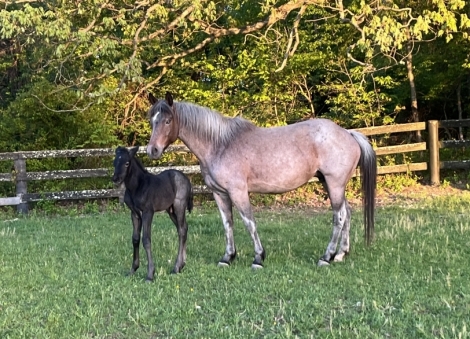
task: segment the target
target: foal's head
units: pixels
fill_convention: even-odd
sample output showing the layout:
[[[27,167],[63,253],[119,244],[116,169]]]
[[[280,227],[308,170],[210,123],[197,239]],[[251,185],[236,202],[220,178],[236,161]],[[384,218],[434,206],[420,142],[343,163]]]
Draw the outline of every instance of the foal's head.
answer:
[[[138,147],[131,148],[130,150],[124,147],[118,146],[115,153],[115,158],[113,162],[114,168],[114,172],[112,180],[115,185],[119,185],[123,183],[129,172],[130,167],[131,163],[134,159],[134,157],[138,150]]]
[[[149,100],[152,105],[148,113],[152,130],[152,132],[149,143],[147,147],[147,153],[150,158],[157,159],[161,156],[165,149],[178,138],[179,130],[179,124],[178,117],[175,111],[172,95],[168,92],[166,95],[165,100],[158,101],[152,94],[149,94]]]

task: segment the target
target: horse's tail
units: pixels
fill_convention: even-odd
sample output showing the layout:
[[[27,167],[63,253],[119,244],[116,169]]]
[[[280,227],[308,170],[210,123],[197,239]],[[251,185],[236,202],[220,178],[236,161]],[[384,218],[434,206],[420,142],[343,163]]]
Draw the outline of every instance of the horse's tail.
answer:
[[[190,185],[190,190],[187,199],[187,209],[190,214],[193,208],[193,195],[194,197],[193,188],[191,184]]]
[[[363,204],[364,225],[366,245],[370,245],[374,234],[374,222],[375,202],[375,198],[377,178],[377,163],[376,154],[368,138],[361,133],[356,131],[349,131],[359,145],[361,150],[361,154],[359,162],[361,179],[362,200]]]

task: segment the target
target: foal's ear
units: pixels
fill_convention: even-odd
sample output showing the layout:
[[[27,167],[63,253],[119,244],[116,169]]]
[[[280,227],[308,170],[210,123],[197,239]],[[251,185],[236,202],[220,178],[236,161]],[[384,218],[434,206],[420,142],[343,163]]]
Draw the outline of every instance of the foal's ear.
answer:
[[[151,105],[153,105],[158,102],[158,98],[157,100],[154,95],[151,93],[148,94],[148,99]]]
[[[135,156],[139,148],[139,146],[138,146],[131,148],[129,151],[130,156],[133,157]]]
[[[173,98],[171,92],[167,92],[165,98],[165,99],[170,107],[173,106]]]
[[[124,147],[120,146],[118,146],[115,151],[115,153],[116,155],[121,152]]]

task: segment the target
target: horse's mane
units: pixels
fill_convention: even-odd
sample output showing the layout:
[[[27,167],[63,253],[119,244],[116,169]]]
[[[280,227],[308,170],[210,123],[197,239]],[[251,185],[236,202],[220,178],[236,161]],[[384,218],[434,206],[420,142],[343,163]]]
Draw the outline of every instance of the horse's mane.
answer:
[[[180,127],[188,130],[209,142],[221,146],[228,144],[242,132],[252,130],[257,127],[249,121],[239,117],[232,118],[226,117],[211,109],[187,102],[174,102],[175,110],[177,113]]]

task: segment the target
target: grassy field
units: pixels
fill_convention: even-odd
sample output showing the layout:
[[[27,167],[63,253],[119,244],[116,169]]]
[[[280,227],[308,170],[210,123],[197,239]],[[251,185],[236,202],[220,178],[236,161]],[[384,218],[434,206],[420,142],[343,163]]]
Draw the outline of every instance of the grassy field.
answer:
[[[176,232],[166,214],[157,214],[153,225],[153,250],[156,267],[155,283],[145,284],[146,260],[142,250],[142,266],[134,277],[126,277],[132,258],[130,216],[125,208],[112,212],[70,216],[34,216],[0,221],[0,338],[316,338],[470,338],[466,323],[470,317],[470,198],[464,197],[428,200],[413,207],[386,207],[377,209],[375,241],[370,249],[364,246],[360,211],[354,211],[351,238],[352,250],[344,263],[319,268],[315,265],[327,245],[331,230],[331,212],[297,211],[258,211],[257,216],[260,235],[267,252],[264,270],[254,271],[250,269],[253,250],[249,236],[238,217],[235,232],[239,258],[231,267],[223,269],[215,267],[224,250],[224,234],[216,208],[196,208],[189,218],[188,260],[182,275],[169,275],[178,249]]]

